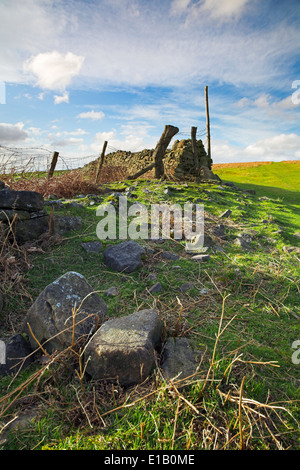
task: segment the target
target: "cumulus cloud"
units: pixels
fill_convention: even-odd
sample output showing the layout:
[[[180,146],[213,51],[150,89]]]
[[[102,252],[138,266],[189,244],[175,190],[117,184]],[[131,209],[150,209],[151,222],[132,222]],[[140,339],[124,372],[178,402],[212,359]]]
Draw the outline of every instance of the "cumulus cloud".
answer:
[[[105,115],[103,112],[99,111],[100,112],[95,112],[93,109],[92,111],[84,112],[81,113],[77,115],[77,118],[84,119],[99,120],[103,119]]]
[[[113,150],[111,151],[118,149],[126,151],[131,151],[133,152],[141,150],[145,148],[153,148],[156,143],[156,139],[150,136],[148,133],[149,126],[145,125],[136,126],[124,125],[122,128],[121,135],[125,137],[119,138],[115,129],[110,130],[112,131],[99,132],[95,134],[91,148],[91,152],[99,152],[103,145],[104,141],[108,141],[108,149]]]
[[[300,136],[294,133],[288,134],[280,134],[255,141],[254,143],[244,147],[240,146],[236,146],[224,141],[215,141],[212,147],[212,155],[214,163],[266,161],[273,161],[296,160],[300,159]]]
[[[60,95],[54,95],[54,104],[67,103],[69,103],[69,94],[68,92],[64,92],[63,95],[59,96]]]
[[[64,91],[66,87],[70,84],[72,80],[79,72],[82,66],[84,59],[84,57],[69,52],[64,55],[57,51],[51,51],[53,52],[41,53],[36,55],[27,60],[24,64],[24,71],[31,73],[35,76],[37,80],[36,84],[43,89]]]
[[[24,124],[23,122],[19,122],[15,124],[7,123],[0,123],[0,144],[4,144],[23,141],[27,139],[28,135],[28,133],[27,132],[23,130]]]

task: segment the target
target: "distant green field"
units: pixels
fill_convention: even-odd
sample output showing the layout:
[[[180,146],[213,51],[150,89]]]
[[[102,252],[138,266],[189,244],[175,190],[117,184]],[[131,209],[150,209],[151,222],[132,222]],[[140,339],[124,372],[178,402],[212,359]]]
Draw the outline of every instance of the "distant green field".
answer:
[[[300,161],[293,161],[289,162],[273,162],[270,164],[240,164],[240,166],[234,166],[230,167],[218,165],[214,166],[213,171],[224,181],[231,181],[236,183],[241,187],[245,189],[254,189],[259,196],[268,196],[274,198],[280,197],[285,202],[293,204],[300,204]]]

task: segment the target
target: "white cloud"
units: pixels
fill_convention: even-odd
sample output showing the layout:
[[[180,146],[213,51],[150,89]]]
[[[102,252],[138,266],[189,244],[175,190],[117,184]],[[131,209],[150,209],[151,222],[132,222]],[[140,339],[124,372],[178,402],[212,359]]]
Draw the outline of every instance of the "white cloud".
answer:
[[[296,134],[293,133],[289,134],[280,134],[256,141],[252,144],[245,147],[238,147],[224,141],[214,141],[212,147],[212,157],[214,163],[242,162],[265,161],[273,161],[296,160],[300,159],[300,136]]]
[[[72,80],[79,72],[82,66],[84,59],[84,57],[69,52],[64,55],[56,51],[51,51],[53,52],[41,53],[36,55],[27,60],[24,64],[24,71],[33,74],[37,79],[37,85],[43,89],[56,90],[64,91],[66,87],[70,84]]]
[[[99,111],[100,112],[95,112],[93,109],[92,111],[84,112],[83,112],[78,115],[77,114],[77,118],[84,119],[99,120],[103,119],[105,115],[103,112]]]
[[[0,144],[4,144],[23,141],[27,139],[28,135],[28,133],[27,132],[23,130],[24,124],[23,122],[19,122],[15,124],[7,123],[0,123]]]
[[[64,92],[63,95],[59,96],[60,95],[54,95],[54,104],[67,103],[69,103],[69,94],[68,92]]]
[[[91,145],[91,151],[99,153],[103,145],[104,141],[108,141],[108,150],[107,152],[116,150],[117,149],[126,151],[130,151],[134,152],[142,150],[146,148],[153,148],[156,144],[156,138],[151,137],[148,133],[149,125],[141,126],[143,125],[138,126],[124,125],[122,128],[121,135],[124,136],[123,139],[118,137],[116,129],[110,131],[100,132],[96,133],[94,137],[93,142]]]
[[[74,146],[78,146],[78,145],[83,143],[83,139],[79,138],[71,137],[67,139],[55,140],[54,139],[51,143],[51,146],[55,147],[59,150],[60,147]]]
[[[191,0],[173,0],[171,6],[171,14],[174,15],[179,15],[185,12],[187,12],[186,11],[188,7],[191,2]]]
[[[220,18],[227,19],[236,18],[240,16],[244,11],[247,4],[249,4],[249,0],[204,0],[204,4],[201,4],[200,11],[208,11],[211,16],[215,18]]]
[[[258,85],[264,84],[268,81],[274,85],[274,79],[282,86],[282,78],[294,64],[294,58],[298,53],[299,33],[294,24],[284,17],[284,6],[273,20],[271,14],[265,17],[266,27],[261,27],[260,2],[241,0],[175,0],[171,2],[144,2],[140,0],[88,2],[81,0],[74,2],[55,2],[51,0],[11,0],[7,2],[0,2],[0,15],[2,19],[0,41],[5,47],[0,48],[0,75],[2,80],[30,82],[34,76],[38,85],[45,89],[63,91],[81,71],[77,81],[80,85],[101,87],[108,85],[144,86],[151,85],[184,86],[194,83],[206,83],[211,81]],[[237,23],[225,22],[220,28],[216,20],[242,16],[250,4],[253,23],[257,14],[259,27]],[[27,75],[23,74],[20,66],[26,60]],[[184,15],[191,21],[187,28]]]
[[[292,98],[292,94],[282,99],[277,100],[273,98],[270,94],[262,94],[257,98],[253,100],[245,97],[239,100],[235,105],[242,110],[246,111],[249,110],[257,110],[257,112],[264,112],[266,116],[274,118],[285,119],[285,121],[297,121],[297,111],[299,108],[293,103]]]

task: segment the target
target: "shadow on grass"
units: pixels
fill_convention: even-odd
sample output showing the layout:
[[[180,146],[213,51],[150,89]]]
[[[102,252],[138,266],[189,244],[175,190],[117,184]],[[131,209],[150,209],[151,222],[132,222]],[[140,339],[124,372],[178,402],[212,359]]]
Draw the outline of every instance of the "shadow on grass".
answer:
[[[234,182],[238,187],[244,190],[250,189],[255,190],[258,196],[266,196],[275,199],[280,198],[284,202],[291,204],[296,204],[300,205],[300,192],[296,190],[294,191],[276,187],[268,186],[258,185],[247,183]],[[224,179],[223,182],[230,181],[225,179]]]

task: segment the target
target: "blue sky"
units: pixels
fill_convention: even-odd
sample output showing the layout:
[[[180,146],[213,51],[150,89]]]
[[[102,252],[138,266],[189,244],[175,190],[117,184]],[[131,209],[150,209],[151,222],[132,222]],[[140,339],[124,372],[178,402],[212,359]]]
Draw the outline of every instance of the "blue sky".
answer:
[[[277,161],[300,159],[300,63],[299,0],[41,0],[0,0],[0,145],[12,147],[43,147],[52,151],[57,150],[65,159],[82,158],[100,153],[104,140],[108,140],[108,152],[117,149],[136,151],[154,147],[166,123],[179,127],[180,133],[177,138],[189,138],[191,125],[198,127],[198,137],[205,132],[206,121],[205,114],[204,87],[208,85],[211,124],[212,158],[215,163],[247,161]]]

